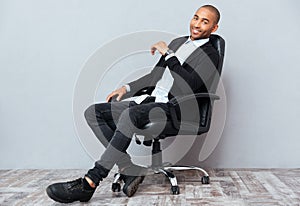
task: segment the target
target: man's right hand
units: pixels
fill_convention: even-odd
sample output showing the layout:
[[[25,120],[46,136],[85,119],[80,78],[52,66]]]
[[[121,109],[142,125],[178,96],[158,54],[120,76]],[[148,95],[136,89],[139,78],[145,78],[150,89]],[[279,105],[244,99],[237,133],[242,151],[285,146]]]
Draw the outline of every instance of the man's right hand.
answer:
[[[125,95],[127,93],[126,88],[127,87],[123,86],[122,87],[114,91],[107,96],[106,100],[108,103],[113,96],[117,96],[117,99],[115,100],[120,101],[124,94]]]

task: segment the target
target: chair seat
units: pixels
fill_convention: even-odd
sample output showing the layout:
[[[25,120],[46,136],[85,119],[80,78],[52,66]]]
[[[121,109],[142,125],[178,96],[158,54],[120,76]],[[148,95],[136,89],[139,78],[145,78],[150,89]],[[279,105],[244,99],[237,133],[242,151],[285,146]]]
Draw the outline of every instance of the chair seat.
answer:
[[[145,125],[144,128],[137,133],[138,135],[149,136],[147,137],[152,136],[153,138],[157,138],[159,136],[160,139],[163,139],[165,137],[178,135],[182,134],[183,135],[197,135],[203,133],[199,127],[199,124],[197,124],[193,122],[181,122],[180,130],[175,129],[171,121],[163,121],[159,120],[157,121],[151,122]]]

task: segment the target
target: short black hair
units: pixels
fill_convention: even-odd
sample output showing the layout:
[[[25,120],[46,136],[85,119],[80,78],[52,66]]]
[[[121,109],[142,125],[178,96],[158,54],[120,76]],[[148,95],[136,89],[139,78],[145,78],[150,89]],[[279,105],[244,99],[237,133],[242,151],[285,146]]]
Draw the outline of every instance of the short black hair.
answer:
[[[213,12],[214,13],[216,17],[215,24],[219,24],[218,23],[220,19],[220,14],[219,10],[215,7],[211,5],[204,5],[199,8],[206,8]]]

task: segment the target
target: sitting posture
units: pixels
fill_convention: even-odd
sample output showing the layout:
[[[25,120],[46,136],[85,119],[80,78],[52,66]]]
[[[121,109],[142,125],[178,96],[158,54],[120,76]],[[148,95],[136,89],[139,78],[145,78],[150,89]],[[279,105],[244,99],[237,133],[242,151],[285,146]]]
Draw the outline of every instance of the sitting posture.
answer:
[[[210,5],[206,5],[199,8],[195,13],[190,22],[190,35],[174,39],[168,46],[163,40],[151,46],[151,50],[152,56],[157,50],[162,56],[151,72],[140,78],[123,86],[109,94],[107,98],[107,102],[92,105],[88,107],[84,114],[88,124],[96,136],[106,148],[99,160],[95,162],[94,167],[89,170],[83,177],[72,181],[53,184],[47,187],[46,191],[49,197],[58,202],[69,203],[75,201],[86,202],[90,200],[99,184],[108,174],[114,165],[116,164],[124,182],[123,191],[129,197],[135,194],[146,173],[146,168],[133,164],[127,150],[134,134],[154,118],[163,116],[166,120],[170,119],[170,99],[176,99],[176,97],[202,92],[209,92],[214,80],[218,74],[216,69],[219,59],[217,51],[213,46],[210,40],[211,33],[217,30],[220,17],[219,11],[214,7]],[[127,101],[119,101],[125,97],[133,96],[142,89],[147,88],[148,95],[143,95],[135,97]],[[161,133],[176,133],[177,128],[169,128],[170,131],[162,130]],[[115,97],[117,101],[110,101]]]

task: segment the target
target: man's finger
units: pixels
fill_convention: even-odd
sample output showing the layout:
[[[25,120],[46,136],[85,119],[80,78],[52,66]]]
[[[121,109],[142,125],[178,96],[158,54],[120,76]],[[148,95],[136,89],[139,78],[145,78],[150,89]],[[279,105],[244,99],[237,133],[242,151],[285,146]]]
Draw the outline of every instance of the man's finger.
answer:
[[[123,95],[117,95],[119,96],[115,99],[118,101],[120,101],[120,100],[122,96]]]
[[[112,97],[113,95],[114,97],[114,93],[112,93],[108,95],[106,99],[107,102],[109,102]]]
[[[151,49],[151,53],[153,56],[156,50],[156,47],[154,46],[152,46]]]

